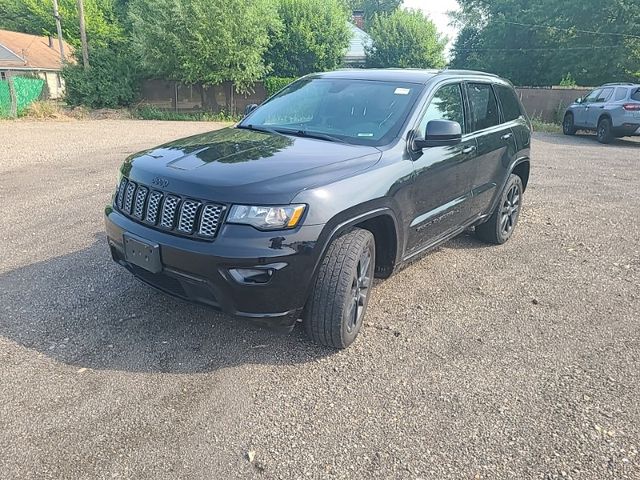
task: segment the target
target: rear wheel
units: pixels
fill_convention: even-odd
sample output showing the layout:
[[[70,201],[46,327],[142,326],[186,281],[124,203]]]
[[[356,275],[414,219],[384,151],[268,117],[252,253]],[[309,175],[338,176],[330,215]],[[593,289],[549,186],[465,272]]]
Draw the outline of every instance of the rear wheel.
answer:
[[[573,114],[569,113],[565,115],[563,122],[563,133],[566,135],[572,136],[576,134],[576,129],[574,123],[574,118]]]
[[[488,221],[476,227],[475,231],[477,236],[482,240],[489,243],[498,244],[503,244],[512,236],[518,221],[522,205],[523,193],[523,186],[521,178],[515,174],[511,174],[507,183],[501,195],[498,205]]]
[[[375,258],[375,241],[371,232],[361,229],[354,229],[353,231],[334,240],[330,245],[319,269],[312,294],[306,307],[303,321],[308,335],[315,343],[341,349],[348,347],[356,338],[361,328],[367,307],[374,274]]]
[[[597,140],[601,143],[606,144],[610,143],[613,139],[612,129],[611,122],[608,118],[603,118],[598,122],[597,133]]]

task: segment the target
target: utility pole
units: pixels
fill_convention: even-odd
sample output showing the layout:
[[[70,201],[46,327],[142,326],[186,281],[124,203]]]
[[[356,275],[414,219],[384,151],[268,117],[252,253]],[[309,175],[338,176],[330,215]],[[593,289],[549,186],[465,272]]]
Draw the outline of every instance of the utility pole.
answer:
[[[60,17],[58,9],[58,0],[53,0],[54,13],[54,17],[56,21],[58,39],[59,41],[60,54],[63,65],[66,60],[64,52],[64,47],[62,34],[61,23]]]
[[[84,11],[83,4],[83,0],[77,0],[78,11],[80,32],[82,47],[83,66],[86,70],[89,66],[88,46],[87,41],[85,26]]]

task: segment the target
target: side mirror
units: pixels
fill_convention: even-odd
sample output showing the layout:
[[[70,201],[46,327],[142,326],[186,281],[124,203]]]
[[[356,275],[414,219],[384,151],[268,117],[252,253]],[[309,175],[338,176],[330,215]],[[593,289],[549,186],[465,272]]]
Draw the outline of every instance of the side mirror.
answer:
[[[581,97],[580,97],[575,100],[575,103],[580,104],[582,104],[584,101],[585,100]]]
[[[425,131],[425,135],[424,139],[415,138],[414,143],[415,148],[419,150],[430,147],[443,146],[452,146],[461,143],[462,139],[462,130],[461,126],[458,122],[446,120],[432,120],[427,123]]]
[[[248,116],[251,113],[258,108],[258,104],[250,104],[245,107],[244,116]]]

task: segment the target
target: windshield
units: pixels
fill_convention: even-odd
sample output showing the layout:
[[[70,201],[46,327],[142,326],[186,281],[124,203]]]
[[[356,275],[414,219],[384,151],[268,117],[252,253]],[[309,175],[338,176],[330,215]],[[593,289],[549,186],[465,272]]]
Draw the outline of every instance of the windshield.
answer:
[[[348,143],[377,146],[387,144],[397,135],[423,86],[418,84],[399,82],[388,82],[345,79],[307,78],[295,82],[261,106],[241,122],[240,127],[270,130],[282,133],[313,137],[331,141],[342,141]]]

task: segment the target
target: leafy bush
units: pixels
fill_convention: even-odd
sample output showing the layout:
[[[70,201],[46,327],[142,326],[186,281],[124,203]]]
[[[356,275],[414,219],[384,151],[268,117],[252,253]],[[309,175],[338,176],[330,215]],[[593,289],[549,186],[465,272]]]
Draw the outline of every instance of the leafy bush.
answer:
[[[297,79],[294,77],[266,77],[263,82],[266,90],[269,97],[273,95]]]
[[[66,100],[69,105],[76,106],[82,105],[92,108],[113,108],[131,105],[138,97],[141,81],[141,73],[137,66],[138,62],[125,48],[114,46],[110,48],[104,47],[93,48],[90,52],[90,68],[84,70],[79,57],[77,63],[65,66],[62,72],[65,83]]]
[[[560,86],[567,87],[575,87],[577,84],[575,80],[572,76],[571,73],[567,73],[562,79],[560,82]]]
[[[221,112],[216,114],[208,112],[193,112],[187,113],[163,110],[153,106],[147,105],[142,105],[133,109],[132,113],[135,118],[143,120],[155,120],[178,121],[200,121],[223,122],[237,122],[241,117],[232,115],[225,112]]]

